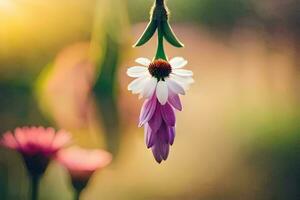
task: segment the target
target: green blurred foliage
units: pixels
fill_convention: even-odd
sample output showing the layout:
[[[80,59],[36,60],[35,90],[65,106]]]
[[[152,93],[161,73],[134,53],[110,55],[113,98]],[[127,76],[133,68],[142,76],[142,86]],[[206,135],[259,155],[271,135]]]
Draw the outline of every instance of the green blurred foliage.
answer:
[[[204,186],[194,183],[203,183],[201,178],[206,178],[206,174],[214,174],[219,165],[223,168],[224,163],[210,160],[224,160],[216,154],[225,152],[225,161],[233,162],[231,152],[227,152],[231,147],[231,143],[227,144],[214,142],[226,138],[227,130],[223,124],[226,119],[222,118],[221,122],[217,123],[218,115],[223,114],[228,117],[228,113],[219,110],[211,112],[215,98],[210,92],[222,94],[223,79],[226,73],[235,73],[227,70],[223,62],[232,57],[232,63],[245,64],[243,58],[249,56],[247,49],[236,57],[240,49],[220,54],[218,68],[210,64],[209,55],[202,56],[189,47],[185,49],[195,67],[199,65],[200,72],[194,71],[202,80],[196,83],[189,96],[184,98],[187,103],[185,113],[180,113],[181,119],[179,127],[181,140],[174,148],[175,155],[163,166],[155,166],[151,156],[146,150],[142,141],[141,131],[136,128],[134,122],[124,142],[121,136],[127,129],[121,126],[120,114],[129,110],[119,110],[118,104],[119,80],[117,76],[122,59],[128,55],[129,44],[127,40],[127,6],[132,24],[147,21],[153,0],[129,0],[126,8],[125,1],[100,0],[99,19],[93,17],[95,1],[81,1],[81,5],[70,1],[63,1],[65,6],[59,6],[60,11],[57,15],[56,4],[52,5],[47,19],[52,23],[33,23],[35,28],[28,39],[20,34],[18,39],[22,48],[11,48],[10,41],[6,41],[6,46],[0,46],[0,70],[0,112],[1,132],[18,126],[34,124],[55,126],[55,122],[51,123],[40,112],[36,97],[33,93],[34,84],[42,68],[52,61],[60,50],[68,44],[83,40],[92,40],[99,48],[96,63],[98,71],[92,96],[101,120],[96,123],[103,124],[109,150],[117,153],[121,142],[123,146],[122,159],[117,168],[108,173],[101,188],[97,183],[94,190],[114,198],[116,191],[120,192],[120,199],[161,199],[199,199],[206,195],[208,199],[239,199],[233,196],[243,187],[223,188],[226,184],[234,182],[239,185],[242,181],[218,179],[212,181],[212,189],[208,191],[197,191]],[[242,127],[237,133],[241,135],[247,131],[254,135],[249,142],[248,138],[240,140],[246,143],[241,149],[242,159],[247,160],[247,165],[254,166],[258,172],[263,171],[268,180],[264,188],[269,199],[281,199],[298,200],[300,179],[299,142],[299,109],[297,104],[293,108],[298,112],[286,114],[282,109],[275,114],[270,110],[279,108],[273,107],[265,113],[259,112],[248,105],[242,105],[240,115],[233,127]],[[168,5],[171,11],[171,23],[192,23],[197,25],[224,29],[231,28],[247,19],[254,20],[258,23],[275,25],[283,18],[283,24],[290,21],[292,27],[296,27],[299,17],[299,3],[288,4],[288,11],[282,11],[279,6],[278,11],[267,6],[263,12],[259,12],[263,1],[247,0],[169,0]],[[71,192],[67,193],[65,179],[61,176],[66,174],[56,169],[51,171],[42,185],[43,197],[51,198],[71,196]],[[19,186],[7,186],[6,181],[11,178],[8,174],[8,164],[0,161],[0,200],[5,199],[5,195],[21,197],[25,192],[16,191]],[[218,51],[224,41],[214,38],[214,41],[204,41],[211,51]],[[191,37],[196,46],[201,46],[205,34],[200,37]],[[138,110],[137,106],[130,101],[123,104],[130,104],[127,109]],[[239,41],[252,45],[246,40],[229,40],[235,45],[240,45]],[[21,184],[28,183],[21,176],[16,182]],[[38,15],[48,7],[46,2],[46,7],[41,6]],[[211,124],[206,125],[204,120],[211,118]],[[223,96],[219,95],[218,103],[223,102]],[[94,191],[92,198],[100,196]],[[199,120],[195,123],[194,116],[199,116]],[[123,123],[132,123],[127,118]],[[189,28],[185,39],[189,39]],[[235,103],[227,99],[226,104]],[[274,15],[268,15],[272,11],[276,11]],[[96,31],[92,31],[93,21]],[[109,2],[115,3],[106,8]],[[209,104],[204,105],[205,97]],[[291,92],[292,97],[298,95]],[[213,132],[216,128],[220,133]],[[17,158],[9,157],[10,161]],[[126,88],[124,81],[122,88]],[[236,135],[232,139],[240,138]],[[10,191],[16,189],[15,194]],[[260,77],[257,73],[254,78]],[[235,172],[230,174],[235,177]],[[290,104],[287,100],[284,104]],[[196,110],[201,107],[201,111]],[[211,71],[204,68],[208,67]]]
[[[254,15],[253,11],[253,7],[250,0],[194,0],[192,1],[174,0],[167,1],[168,6],[171,11],[171,21],[182,22],[197,23],[219,28],[231,27],[236,24],[236,22],[250,15]],[[134,22],[140,21],[144,21],[149,17],[148,12],[149,8],[152,4],[152,1],[148,0],[129,0],[129,6],[130,19]]]
[[[2,133],[5,131],[14,129],[15,127],[22,126],[34,125],[38,124],[41,125],[49,125],[48,121],[44,118],[40,111],[38,107],[37,102],[33,93],[31,85],[27,84],[23,82],[10,82],[12,81],[6,82],[0,81],[0,122],[1,120],[0,132]]]

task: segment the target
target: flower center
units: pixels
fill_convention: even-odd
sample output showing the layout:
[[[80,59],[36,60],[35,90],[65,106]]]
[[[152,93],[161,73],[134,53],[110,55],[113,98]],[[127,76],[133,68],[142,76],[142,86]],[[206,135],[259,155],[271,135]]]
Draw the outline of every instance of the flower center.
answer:
[[[156,60],[151,63],[150,64],[148,68],[149,72],[151,75],[159,80],[162,79],[163,81],[165,77],[168,77],[172,70],[171,65],[166,61],[162,59],[157,59],[159,60]]]

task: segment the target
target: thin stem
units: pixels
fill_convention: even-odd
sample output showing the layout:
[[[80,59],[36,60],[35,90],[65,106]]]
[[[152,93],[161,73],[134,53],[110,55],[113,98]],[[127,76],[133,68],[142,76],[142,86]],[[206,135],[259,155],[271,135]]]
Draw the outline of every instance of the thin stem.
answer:
[[[76,190],[75,189],[74,196],[74,200],[79,200],[80,198],[80,191]]]
[[[156,5],[163,5],[164,4],[164,0],[156,0]]]
[[[158,41],[157,50],[156,54],[155,59],[162,59],[167,60],[167,58],[164,50],[163,41],[163,32],[162,27],[160,22],[158,25],[157,32],[158,30]]]
[[[39,183],[40,177],[38,176],[31,176],[31,200],[36,200],[38,199],[38,195]]]

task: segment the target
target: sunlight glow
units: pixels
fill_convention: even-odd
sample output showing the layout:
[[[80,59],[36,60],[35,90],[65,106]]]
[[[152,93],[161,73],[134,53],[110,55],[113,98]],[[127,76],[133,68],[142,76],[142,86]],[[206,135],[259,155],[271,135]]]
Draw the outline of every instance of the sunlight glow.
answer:
[[[11,0],[0,0],[0,11],[3,12],[3,11],[7,13],[14,12],[16,10],[16,6],[14,2]]]

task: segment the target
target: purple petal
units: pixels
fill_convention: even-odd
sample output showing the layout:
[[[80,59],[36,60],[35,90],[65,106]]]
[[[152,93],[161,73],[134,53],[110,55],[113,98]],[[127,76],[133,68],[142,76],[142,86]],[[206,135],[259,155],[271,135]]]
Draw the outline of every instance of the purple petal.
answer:
[[[157,101],[155,97],[155,95],[152,95],[154,96],[150,99],[147,99],[144,103],[141,110],[139,122],[139,127],[140,127],[150,120],[154,113],[156,108]]]
[[[144,130],[145,136],[145,140],[147,148],[149,148],[153,146],[154,145],[155,137],[155,133],[153,132],[152,131],[149,125],[147,124],[145,124]]]
[[[172,145],[173,145],[175,137],[175,127],[169,127],[169,133],[168,131],[169,137],[169,144]]]
[[[163,159],[164,160],[166,160],[168,158],[169,152],[169,144],[162,144],[161,151],[162,149],[161,156]]]
[[[175,114],[173,108],[169,105],[171,104],[167,103],[166,104],[161,106],[161,113],[164,120],[168,126],[175,126],[176,119]]]
[[[163,143],[169,144],[169,128],[166,123],[163,122],[159,130],[158,129],[158,133],[157,133],[159,136],[160,141]]]
[[[176,109],[180,111],[182,110],[182,105],[180,100],[179,95],[172,92],[171,91],[168,98],[168,102]]]
[[[152,152],[155,159],[158,163],[161,163],[162,160],[161,153],[159,146],[160,145],[154,145],[152,148]]]
[[[158,102],[156,105],[156,108],[154,113],[152,117],[149,121],[148,123],[153,133],[156,133],[160,127],[163,120],[162,119],[161,112],[161,108],[160,108],[161,106]]]
[[[157,133],[158,135],[159,140],[158,143],[160,151],[160,154],[163,159],[166,160],[168,156],[169,152],[169,129],[165,123],[163,123],[161,127]]]

